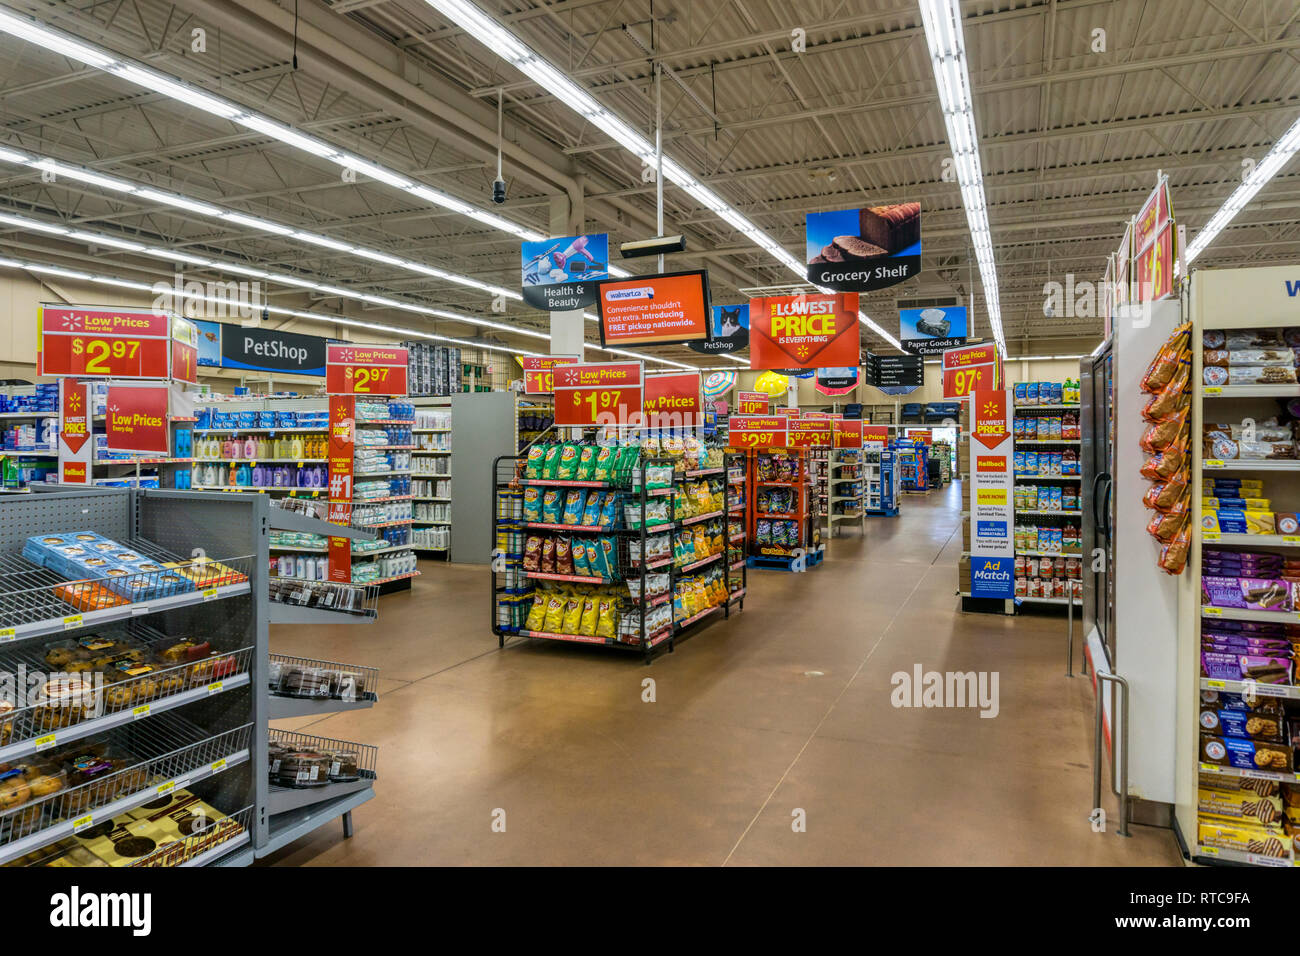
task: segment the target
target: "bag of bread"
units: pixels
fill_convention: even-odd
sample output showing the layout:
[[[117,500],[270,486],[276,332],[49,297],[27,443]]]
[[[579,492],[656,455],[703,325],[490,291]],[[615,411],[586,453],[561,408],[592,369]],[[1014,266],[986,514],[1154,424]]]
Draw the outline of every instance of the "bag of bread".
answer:
[[[1158,422],[1182,409],[1190,401],[1187,388],[1190,376],[1190,361],[1184,360],[1179,362],[1176,370],[1165,386],[1148,401],[1142,412],[1143,418],[1150,422]]]
[[[1144,496],[1143,500],[1143,504],[1147,509],[1156,510],[1156,501],[1158,497],[1163,491],[1166,483],[1161,480],[1152,484]]]
[[[1181,574],[1185,567],[1188,555],[1191,523],[1187,522],[1161,550],[1160,554],[1159,563],[1161,570],[1174,575]]]
[[[1170,337],[1162,346],[1153,359],[1139,386],[1142,390],[1149,393],[1157,394],[1164,389],[1173,378],[1183,360],[1187,357],[1190,328],[1190,323],[1183,323],[1174,329]]]
[[[1168,512],[1176,508],[1181,500],[1185,509],[1191,491],[1187,485],[1189,474],[1184,470],[1176,473],[1163,483],[1163,488],[1155,495],[1155,506],[1158,511]]]
[[[1159,452],[1144,463],[1140,470],[1141,476],[1152,481],[1168,480],[1176,473],[1185,468],[1186,462],[1186,438],[1181,438],[1171,446]]]
[[[1190,497],[1184,497],[1177,506],[1167,513],[1156,511],[1147,526],[1147,532],[1163,543],[1169,543],[1183,527],[1188,519],[1187,503]]]
[[[1190,406],[1186,406],[1181,410],[1163,421],[1153,423],[1148,426],[1140,440],[1141,447],[1150,454],[1154,454],[1167,448],[1184,435],[1187,424],[1188,413]]]

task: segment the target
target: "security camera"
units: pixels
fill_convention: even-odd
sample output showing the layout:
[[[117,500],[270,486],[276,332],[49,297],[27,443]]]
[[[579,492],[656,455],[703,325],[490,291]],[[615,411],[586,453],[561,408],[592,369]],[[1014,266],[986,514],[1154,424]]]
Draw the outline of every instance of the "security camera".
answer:
[[[492,199],[495,204],[503,204],[506,200],[506,182],[502,179],[495,179],[492,185]]]

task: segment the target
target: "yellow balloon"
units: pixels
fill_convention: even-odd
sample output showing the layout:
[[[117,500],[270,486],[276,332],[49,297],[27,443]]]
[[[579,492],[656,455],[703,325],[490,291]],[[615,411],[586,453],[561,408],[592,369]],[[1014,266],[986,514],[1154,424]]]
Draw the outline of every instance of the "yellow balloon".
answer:
[[[786,394],[789,387],[788,377],[771,371],[764,371],[756,380],[754,386],[756,390],[775,396]]]

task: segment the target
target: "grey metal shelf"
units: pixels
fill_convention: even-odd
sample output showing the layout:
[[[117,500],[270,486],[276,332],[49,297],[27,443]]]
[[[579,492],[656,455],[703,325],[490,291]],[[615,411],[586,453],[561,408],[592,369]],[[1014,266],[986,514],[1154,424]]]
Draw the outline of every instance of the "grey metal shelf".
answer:
[[[361,527],[352,527],[334,524],[317,518],[272,506],[269,510],[269,526],[274,529],[328,536],[343,537],[360,541],[376,540],[377,536],[375,532]]]
[[[268,824],[266,840],[255,851],[255,857],[264,857],[329,823],[343,816],[374,797],[373,785],[345,795],[336,795],[321,803],[311,804],[281,813],[271,818]]]
[[[359,614],[350,612],[300,606],[278,602],[269,602],[269,624],[353,624],[374,623],[378,613],[369,613]]]
[[[370,697],[353,701],[347,701],[330,698],[298,698],[274,694],[270,694],[269,719],[274,720],[310,716],[323,716],[335,713],[372,708],[377,702],[377,697]]]
[[[270,786],[266,812],[272,816],[315,805],[366,790],[373,791],[375,776],[364,776],[359,780],[347,782],[330,783],[320,787],[308,788],[295,788]]]

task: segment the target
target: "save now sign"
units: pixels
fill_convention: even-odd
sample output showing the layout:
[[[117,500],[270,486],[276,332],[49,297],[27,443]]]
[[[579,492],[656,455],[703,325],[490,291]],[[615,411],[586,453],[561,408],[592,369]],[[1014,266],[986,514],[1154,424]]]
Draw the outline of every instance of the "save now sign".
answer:
[[[109,385],[106,394],[105,421],[106,446],[109,451],[122,452],[159,457],[170,456],[170,442],[168,412],[169,388],[165,383],[134,385]]]

